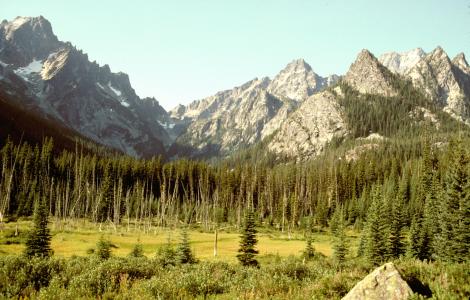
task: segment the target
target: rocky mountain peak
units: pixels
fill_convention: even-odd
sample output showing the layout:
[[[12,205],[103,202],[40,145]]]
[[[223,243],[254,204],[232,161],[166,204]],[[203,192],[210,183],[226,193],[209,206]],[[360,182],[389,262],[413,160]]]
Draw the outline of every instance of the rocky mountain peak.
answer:
[[[44,39],[57,41],[57,38],[52,31],[52,27],[49,21],[42,16],[37,17],[18,17],[10,22],[4,20],[0,26],[0,27],[4,32],[6,40],[12,40],[19,36],[21,39],[21,34],[30,34],[38,38],[44,38]]]
[[[376,94],[391,96],[397,93],[392,87],[390,82],[392,73],[381,64],[373,54],[366,49],[363,49],[358,55],[356,61],[352,64],[345,77],[345,81],[350,85],[361,93]]]
[[[45,60],[51,51],[59,46],[59,42],[57,38],[54,34],[50,22],[40,15],[39,17],[18,17],[9,22],[3,21],[0,27],[0,42],[3,38],[5,42],[2,46],[0,43],[0,53],[5,62],[11,64],[23,67],[27,65],[35,59],[40,60]]]
[[[450,63],[450,59],[447,54],[441,46],[437,46],[429,55],[428,60],[437,61],[446,61]]]
[[[357,56],[356,60],[356,64],[357,62],[368,61],[376,61],[376,59],[374,55],[367,49],[362,49]]]
[[[304,71],[308,71],[312,70],[311,66],[303,59],[301,58],[297,59],[296,59],[289,63],[284,70],[289,70]]]
[[[464,53],[460,53],[452,59],[452,63],[462,71],[468,75],[470,75],[470,67],[467,61]]]
[[[269,92],[281,98],[286,98],[297,101],[302,101],[327,86],[336,82],[333,80],[329,80],[318,75],[313,71],[311,66],[303,59],[296,59],[288,64],[285,68],[278,73],[273,80],[268,88]]]
[[[409,51],[399,53],[395,52],[386,53],[381,55],[379,59],[380,63],[387,67],[391,72],[399,74],[404,74],[421,60],[426,54],[422,48],[416,48]]]

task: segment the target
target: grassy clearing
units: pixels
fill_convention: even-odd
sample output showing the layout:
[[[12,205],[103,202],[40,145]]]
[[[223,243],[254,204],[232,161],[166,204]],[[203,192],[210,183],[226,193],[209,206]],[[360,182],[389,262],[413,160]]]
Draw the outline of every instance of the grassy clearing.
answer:
[[[101,232],[98,225],[90,223],[84,220],[64,223],[51,222],[52,247],[56,256],[66,257],[87,255],[87,250],[95,247],[97,241],[102,235],[109,239],[114,246],[112,255],[124,257],[129,253],[138,240],[142,243],[145,255],[153,258],[157,249],[169,241],[174,244],[179,243],[179,230],[167,228],[152,228],[148,233],[132,225],[128,230],[127,226],[119,226],[115,228],[111,226],[101,226]],[[234,228],[229,231],[222,231],[218,233],[218,256],[214,258],[214,232],[205,232],[194,228],[189,231],[192,249],[197,258],[204,260],[212,260],[230,262],[236,261],[236,256],[239,244],[239,234]],[[273,230],[261,229],[258,235],[259,241],[257,247],[261,256],[269,256],[274,255],[284,257],[291,255],[299,255],[305,246],[304,232],[296,232],[289,234]],[[17,222],[6,223],[0,234],[0,255],[15,254],[21,253],[23,249],[24,239],[31,225],[29,220],[21,220]],[[315,250],[327,256],[332,254],[332,236],[325,232],[313,234]],[[352,248],[356,248],[358,238],[357,233],[349,232]],[[15,229],[17,225],[19,235],[15,237]]]

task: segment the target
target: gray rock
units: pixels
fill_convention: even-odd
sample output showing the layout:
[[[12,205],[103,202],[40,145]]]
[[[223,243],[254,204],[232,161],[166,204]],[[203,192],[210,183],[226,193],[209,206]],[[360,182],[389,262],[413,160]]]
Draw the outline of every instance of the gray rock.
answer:
[[[314,157],[323,152],[325,145],[335,137],[340,138],[345,137],[348,133],[347,125],[343,117],[343,112],[334,95],[330,91],[325,91],[314,95],[303,102],[301,106],[284,121],[268,145],[268,149],[272,152],[299,160],[303,160]]]
[[[166,153],[165,147],[171,143],[171,138],[165,127],[173,127],[170,117],[155,99],[139,99],[129,81],[127,74],[111,72],[109,65],[101,66],[88,60],[88,56],[68,43],[60,42],[53,32],[50,23],[42,17],[32,18],[19,17],[10,22],[4,21],[0,24],[0,62],[8,68],[3,68],[0,80],[6,89],[18,94],[25,93],[34,100],[29,103],[32,110],[38,111],[43,115],[52,117],[96,142],[112,147],[134,156],[152,156]]]
[[[413,67],[405,73],[405,76],[411,79],[414,85],[422,90],[429,98],[435,102],[454,118],[470,124],[470,70],[463,54],[458,55],[452,62],[441,47],[438,47],[423,58]]]
[[[372,53],[365,49],[359,53],[355,62],[351,66],[344,78],[345,82],[347,83],[361,93],[374,94],[386,96],[392,96],[397,94],[396,90],[392,87],[391,81],[392,73],[379,62]]]
[[[383,299],[392,300],[401,300],[408,299],[412,294],[412,290],[405,280],[403,279],[393,263],[387,263],[376,269],[372,273],[368,275],[353,288],[346,296],[341,299],[346,300],[385,300]]]
[[[169,113],[176,123],[186,124],[187,129],[177,138],[176,144],[191,147],[195,154],[209,156],[229,154],[237,150],[254,144],[271,135],[279,129],[281,125],[298,106],[310,96],[335,83],[339,80],[339,76],[334,75],[324,78],[314,73],[312,69],[302,58],[288,64],[272,81],[268,77],[253,80],[231,90],[223,91],[204,99],[195,101],[187,106],[178,106]]]
[[[397,74],[404,74],[410,69],[416,65],[426,54],[421,48],[417,48],[409,51],[403,52],[401,53],[393,52],[382,54],[379,58],[379,62],[386,67],[391,71]]]
[[[268,91],[273,95],[297,101],[302,101],[306,99],[310,96],[333,84],[338,80],[338,76],[334,75],[327,78],[321,77],[312,70],[311,66],[302,59],[297,59],[288,64],[280,73],[276,75],[272,82],[269,84]]]

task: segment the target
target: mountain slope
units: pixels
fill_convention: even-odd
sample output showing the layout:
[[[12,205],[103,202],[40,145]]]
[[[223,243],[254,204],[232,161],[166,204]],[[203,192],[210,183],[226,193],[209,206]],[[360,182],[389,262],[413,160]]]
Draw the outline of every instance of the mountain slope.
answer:
[[[3,144],[7,138],[11,139],[13,142],[18,143],[27,141],[31,145],[41,145],[46,137],[52,137],[55,146],[54,150],[60,151],[64,149],[71,151],[75,151],[77,144],[86,152],[91,152],[96,153],[103,146],[88,139],[69,127],[61,125],[61,122],[52,118],[46,118],[33,111],[27,109],[24,104],[19,103],[23,100],[12,99],[13,96],[6,93],[0,87],[0,144]]]
[[[154,100],[141,100],[132,88],[127,75],[123,73],[112,73],[107,65],[101,67],[95,63],[89,61],[87,55],[78,50],[69,43],[60,42],[53,33],[50,23],[42,17],[32,18],[19,17],[10,22],[4,21],[0,24],[0,59],[4,74],[11,79],[15,75],[23,81],[23,86],[9,84],[10,80],[3,81],[11,93],[22,94],[25,90],[34,99],[32,107],[46,116],[52,116],[78,132],[91,139],[134,156],[149,156],[165,153],[165,145],[169,145],[171,140],[167,132],[160,124],[160,119],[165,118],[166,111]]]
[[[338,104],[334,94],[328,91],[326,91],[313,95],[303,102],[301,106],[284,121],[279,130],[268,145],[268,149],[277,154],[281,154],[299,160],[315,156],[323,152],[324,146],[334,138],[343,138],[348,134],[347,125],[344,119],[342,109]]]
[[[202,156],[213,156],[220,155],[224,156],[243,148],[253,145],[274,133],[280,127],[282,122],[308,97],[335,83],[340,78],[335,75],[325,78],[315,74],[311,68],[303,59],[291,61],[272,81],[268,78],[255,79],[231,90],[220,92],[213,96],[193,102],[187,106],[178,106],[170,113],[176,122],[185,123],[187,127],[183,134],[177,138],[173,154],[178,155],[178,147],[184,148],[185,153],[192,152]]]
[[[379,95],[392,96],[396,94],[396,92],[391,83],[391,72],[383,66],[372,53],[364,49],[358,55],[355,62],[352,64],[344,78],[344,81],[361,93],[375,94]]]
[[[382,54],[378,59],[381,64],[388,68],[391,72],[402,75],[406,73],[410,69],[416,65],[426,54],[421,48],[417,48],[409,51],[403,52],[401,53],[393,52]]]

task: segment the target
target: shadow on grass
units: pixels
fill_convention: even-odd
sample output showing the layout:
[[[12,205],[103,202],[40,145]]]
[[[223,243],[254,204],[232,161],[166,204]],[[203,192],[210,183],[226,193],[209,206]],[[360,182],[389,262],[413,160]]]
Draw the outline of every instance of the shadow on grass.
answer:
[[[414,293],[418,294],[427,298],[431,298],[432,296],[432,292],[428,285],[429,284],[424,284],[418,279],[414,277],[408,277],[405,279],[408,284]]]

